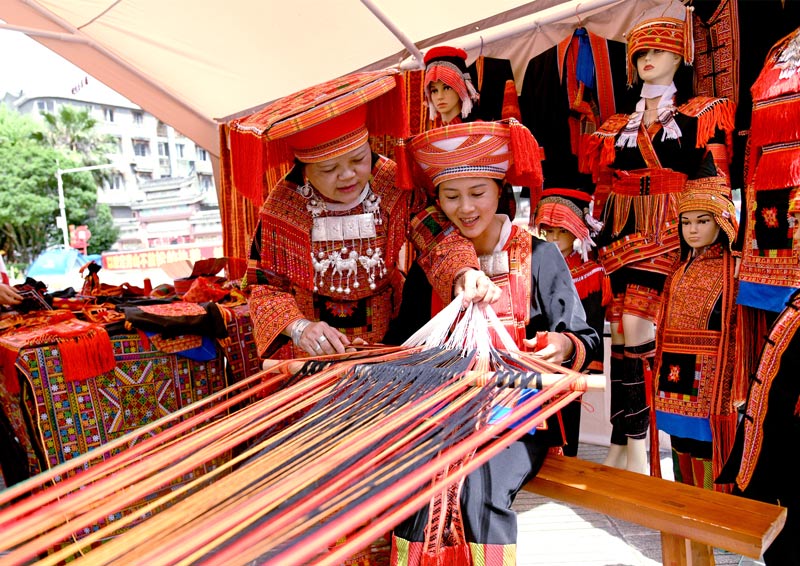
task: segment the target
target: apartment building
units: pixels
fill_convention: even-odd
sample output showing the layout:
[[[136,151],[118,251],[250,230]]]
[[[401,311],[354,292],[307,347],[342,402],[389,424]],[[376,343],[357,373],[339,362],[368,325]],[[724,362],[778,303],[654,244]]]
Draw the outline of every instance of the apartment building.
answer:
[[[98,201],[109,205],[116,225],[120,228],[120,236],[114,250],[132,250],[178,244],[212,245],[221,242],[222,232],[216,188],[208,152],[171,127],[112,90],[91,78],[87,77],[70,89],[55,89],[51,92],[6,94],[4,101],[19,112],[41,120],[41,112],[57,113],[60,107],[66,105],[88,109],[91,116],[97,120],[97,128],[100,133],[112,135],[116,142],[116,152],[107,156],[113,165],[111,181],[98,188]]]

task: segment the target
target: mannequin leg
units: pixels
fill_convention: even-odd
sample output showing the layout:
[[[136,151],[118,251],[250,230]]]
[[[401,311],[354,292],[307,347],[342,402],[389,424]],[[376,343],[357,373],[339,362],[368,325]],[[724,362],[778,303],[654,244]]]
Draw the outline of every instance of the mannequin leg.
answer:
[[[623,469],[627,467],[627,445],[615,444],[611,443],[609,447],[607,455],[603,463],[608,466]]]
[[[610,380],[610,420],[612,427],[609,450],[603,464],[618,468],[625,468],[627,464],[627,457],[626,453],[627,439],[625,432],[625,393],[622,379],[624,371],[624,345],[622,335],[617,332],[618,325],[611,323],[611,330],[612,341],[609,372]]]
[[[648,473],[646,436],[649,426],[649,408],[645,378],[645,366],[649,364],[652,368],[652,361],[655,351],[655,326],[650,320],[630,314],[623,314],[623,325],[625,332],[624,364],[625,368],[624,385],[626,392],[627,408],[626,412],[627,422],[626,431],[628,436],[627,469],[639,473]]]
[[[647,456],[647,443],[645,438],[639,439],[628,438],[626,470],[647,475],[649,471]]]

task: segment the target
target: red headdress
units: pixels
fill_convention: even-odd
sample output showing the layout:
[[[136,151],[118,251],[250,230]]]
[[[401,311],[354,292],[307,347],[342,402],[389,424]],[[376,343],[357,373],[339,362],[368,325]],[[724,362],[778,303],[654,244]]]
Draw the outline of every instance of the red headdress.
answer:
[[[407,137],[410,132],[402,75],[390,70],[355,73],[314,86],[279,100],[251,115],[230,122],[230,145],[234,183],[241,193],[256,200],[262,198],[264,193],[264,178],[278,178],[295,158],[305,163],[320,162],[340,156],[358,147],[367,141],[369,135],[392,135],[399,138]]]
[[[726,178],[715,176],[686,181],[685,189],[680,194],[678,209],[679,214],[685,212],[697,210],[710,212],[717,223],[727,236],[731,245],[735,242],[738,230],[737,213],[731,197],[731,191]]]
[[[680,2],[674,1],[665,7],[659,6],[648,11],[643,15],[641,21],[634,26],[626,35],[627,43],[627,71],[628,85],[635,83],[638,79],[635,57],[637,52],[650,49],[658,49],[676,54],[682,57],[685,64],[691,65],[694,58],[694,47],[691,8],[683,6]]]
[[[593,196],[579,189],[561,188],[547,188],[542,193],[542,197],[536,208],[532,225],[539,231],[541,224],[566,229],[576,237],[576,243],[585,260],[588,260],[588,251],[596,245],[592,238],[602,229],[602,224],[592,216],[591,208]]]
[[[448,180],[459,178],[484,177],[507,181],[513,185],[527,186],[531,189],[532,203],[542,189],[541,151],[534,137],[527,128],[514,119],[500,122],[473,122],[446,126],[428,131],[412,138],[408,145],[414,159],[434,187]]]
[[[426,67],[424,82],[424,90],[426,99],[428,103],[431,118],[435,117],[437,112],[430,96],[430,84],[435,81],[441,81],[457,93],[461,101],[461,117],[466,118],[473,109],[473,103],[479,99],[479,95],[472,82],[467,70],[466,62],[467,54],[464,50],[454,47],[440,46],[432,48],[426,52],[424,59]]]

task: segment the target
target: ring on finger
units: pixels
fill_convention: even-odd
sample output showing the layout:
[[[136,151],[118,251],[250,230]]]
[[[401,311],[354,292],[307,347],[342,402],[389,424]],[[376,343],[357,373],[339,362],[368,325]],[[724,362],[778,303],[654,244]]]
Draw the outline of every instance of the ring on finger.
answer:
[[[317,338],[317,342],[320,344],[321,344],[328,340],[327,339],[325,335],[322,335]]]

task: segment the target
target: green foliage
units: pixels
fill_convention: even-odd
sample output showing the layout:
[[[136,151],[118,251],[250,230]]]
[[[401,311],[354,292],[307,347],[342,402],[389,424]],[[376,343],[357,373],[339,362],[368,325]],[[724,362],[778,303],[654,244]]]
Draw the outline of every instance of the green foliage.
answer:
[[[56,218],[59,214],[57,183],[55,172],[58,167],[64,169],[83,165],[58,148],[43,144],[35,134],[41,130],[36,122],[9,109],[4,105],[0,105],[0,163],[4,164],[0,170],[0,247],[6,251],[8,262],[28,263],[49,245],[63,243],[63,237],[60,229],[56,228]],[[88,223],[90,211],[95,208],[97,190],[93,177],[87,173],[64,175],[65,204],[69,223],[78,225]]]
[[[105,204],[99,204],[96,208],[96,214],[89,219],[87,224],[92,235],[89,241],[88,253],[93,254],[98,254],[108,250],[118,240],[120,229],[114,225],[112,215],[109,207]]]

